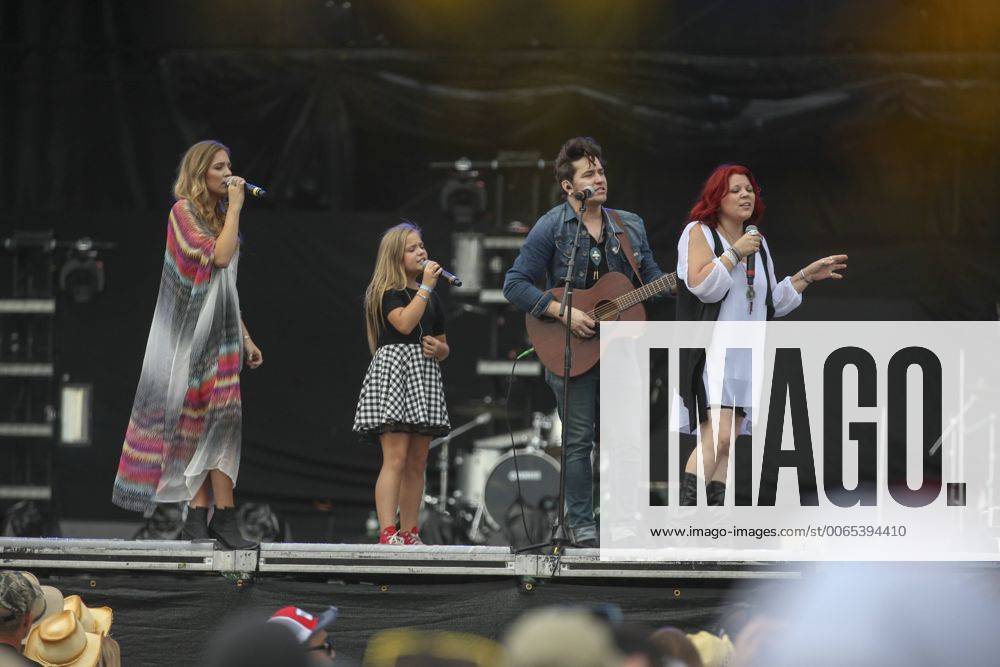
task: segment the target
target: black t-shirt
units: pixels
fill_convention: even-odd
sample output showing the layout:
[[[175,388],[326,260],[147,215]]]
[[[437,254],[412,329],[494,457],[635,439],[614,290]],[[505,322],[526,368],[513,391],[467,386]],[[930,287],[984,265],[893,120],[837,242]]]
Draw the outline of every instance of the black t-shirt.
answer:
[[[585,288],[591,288],[601,276],[602,277],[609,272],[609,268],[606,253],[606,244],[599,241],[589,234],[590,248],[588,252],[588,259]]]
[[[420,343],[423,335],[439,336],[445,333],[445,315],[443,306],[437,292],[431,292],[430,301],[425,308],[419,324],[407,337],[402,334],[388,321],[388,315],[397,308],[406,308],[412,300],[418,299],[417,290],[408,288],[404,290],[391,290],[384,292],[382,300],[382,309],[385,325],[379,337],[377,345],[379,347],[390,344],[403,343]]]

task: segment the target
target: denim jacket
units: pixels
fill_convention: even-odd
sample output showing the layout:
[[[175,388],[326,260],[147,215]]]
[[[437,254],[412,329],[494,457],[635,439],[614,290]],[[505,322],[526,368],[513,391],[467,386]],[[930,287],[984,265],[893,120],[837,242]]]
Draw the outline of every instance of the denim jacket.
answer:
[[[520,309],[537,317],[544,314],[553,297],[547,291],[565,276],[567,263],[572,249],[573,235],[577,225],[576,214],[568,203],[561,203],[539,218],[529,233],[516,260],[506,274],[503,289],[505,298]],[[618,211],[633,248],[635,261],[644,282],[654,280],[663,273],[656,263],[650,248],[642,219],[633,212]],[[606,227],[604,246],[609,270],[622,273],[635,282],[634,273],[626,258],[617,235],[620,230],[606,209],[602,209]],[[574,289],[584,289],[586,282],[586,273],[591,241],[587,230],[583,226],[573,274]],[[540,290],[537,284],[544,278],[544,288]]]

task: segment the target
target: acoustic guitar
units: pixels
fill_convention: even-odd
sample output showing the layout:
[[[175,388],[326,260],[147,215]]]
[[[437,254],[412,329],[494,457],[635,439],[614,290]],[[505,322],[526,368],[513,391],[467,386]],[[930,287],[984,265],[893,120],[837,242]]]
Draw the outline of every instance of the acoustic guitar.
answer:
[[[573,307],[586,313],[596,321],[643,321],[647,318],[642,302],[666,290],[676,294],[676,273],[665,274],[636,290],[628,277],[619,272],[611,272],[602,276],[590,289],[573,289]],[[549,317],[537,318],[527,313],[525,318],[527,333],[541,363],[556,376],[563,377],[564,365],[565,328],[559,320]],[[600,358],[599,330],[592,338],[571,337],[572,361],[570,376],[575,377],[584,373],[593,367]],[[560,287],[549,291],[557,301],[561,301],[565,289]]]

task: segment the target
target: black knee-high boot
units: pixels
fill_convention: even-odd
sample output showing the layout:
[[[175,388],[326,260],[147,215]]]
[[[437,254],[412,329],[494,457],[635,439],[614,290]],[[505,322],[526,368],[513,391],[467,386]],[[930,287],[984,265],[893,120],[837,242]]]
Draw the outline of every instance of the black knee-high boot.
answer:
[[[726,483],[719,481],[712,481],[707,484],[706,489],[707,497],[709,506],[723,506],[725,501]]]
[[[697,506],[697,494],[698,478],[694,473],[683,472],[680,490],[680,506]]]

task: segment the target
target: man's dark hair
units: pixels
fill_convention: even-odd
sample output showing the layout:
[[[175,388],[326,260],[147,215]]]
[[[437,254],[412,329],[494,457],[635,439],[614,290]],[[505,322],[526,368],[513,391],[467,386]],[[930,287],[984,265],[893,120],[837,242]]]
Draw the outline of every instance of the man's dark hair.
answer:
[[[663,665],[666,657],[660,647],[650,639],[650,634],[647,629],[636,625],[618,625],[611,628],[615,642],[620,652],[626,656],[640,655],[644,657],[647,665],[654,666]]]
[[[599,159],[603,167],[607,168],[602,155],[602,148],[593,137],[582,136],[573,138],[565,142],[561,148],[555,160],[554,166],[555,180],[561,186],[563,180],[573,181],[575,170],[572,163],[586,156],[592,162]]]
[[[305,647],[286,626],[258,620],[238,619],[226,627],[212,640],[203,664],[207,664],[213,667],[268,667],[272,665],[281,665],[285,667],[308,667],[309,657]]]

